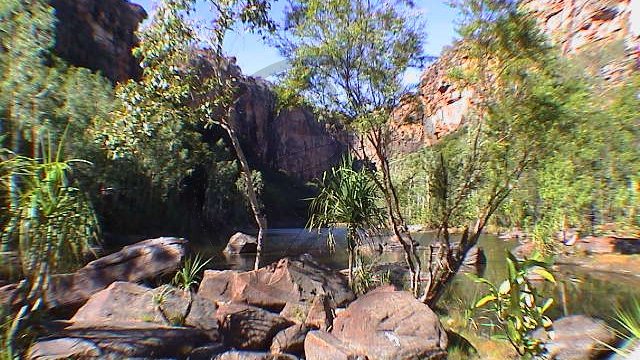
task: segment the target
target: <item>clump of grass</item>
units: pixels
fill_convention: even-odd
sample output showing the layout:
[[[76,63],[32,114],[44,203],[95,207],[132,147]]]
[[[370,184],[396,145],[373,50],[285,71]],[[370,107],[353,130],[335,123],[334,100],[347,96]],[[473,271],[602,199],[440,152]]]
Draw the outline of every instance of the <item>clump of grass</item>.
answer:
[[[185,290],[191,290],[194,286],[198,285],[201,279],[201,273],[211,261],[211,259],[206,260],[199,254],[196,255],[185,260],[182,268],[177,272],[172,281],[172,284]]]
[[[615,310],[616,314],[616,322],[622,327],[624,332],[624,336],[629,339],[640,339],[640,302],[638,299],[634,299],[632,303],[631,309],[625,310],[619,308]]]
[[[353,282],[352,286],[355,293],[361,295],[379,286],[391,283],[391,276],[390,271],[382,272],[377,272],[377,264],[375,259],[367,259],[362,256],[356,256],[356,266],[354,272]]]
[[[621,329],[613,329],[618,333],[620,337],[627,340],[626,344],[632,344],[640,342],[640,301],[637,299],[633,299],[630,308],[624,309],[619,307],[614,310],[616,315],[614,320]],[[626,357],[630,355],[630,349],[620,348],[614,348],[606,344],[603,344],[621,356]]]

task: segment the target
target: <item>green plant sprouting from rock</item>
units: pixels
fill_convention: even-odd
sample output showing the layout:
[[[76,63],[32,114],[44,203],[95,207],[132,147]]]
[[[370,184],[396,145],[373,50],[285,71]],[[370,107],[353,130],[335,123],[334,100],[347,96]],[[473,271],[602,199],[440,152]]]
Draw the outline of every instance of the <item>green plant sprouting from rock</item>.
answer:
[[[193,287],[198,285],[201,279],[201,274],[203,271],[211,261],[211,259],[205,259],[199,254],[196,255],[185,260],[182,267],[175,275],[172,281],[172,284],[186,291],[191,291]]]

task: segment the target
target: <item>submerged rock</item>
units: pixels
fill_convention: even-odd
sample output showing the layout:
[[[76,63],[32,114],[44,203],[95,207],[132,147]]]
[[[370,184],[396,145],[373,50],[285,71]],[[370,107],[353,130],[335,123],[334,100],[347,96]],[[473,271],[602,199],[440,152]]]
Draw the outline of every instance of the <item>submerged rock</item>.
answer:
[[[371,360],[394,360],[427,358],[432,359],[446,359],[447,336],[436,315],[431,309],[414,298],[409,292],[395,291],[390,286],[380,290],[374,290],[350,304],[345,311],[338,313],[331,332],[315,331],[309,333],[305,341],[305,352],[307,360],[324,359],[350,359],[362,356]]]
[[[246,234],[239,232],[237,232],[230,238],[224,250],[224,253],[229,254],[255,254],[257,251],[257,241],[256,237]]]
[[[554,333],[553,340],[547,332],[542,329],[538,329],[533,333],[533,337],[541,340],[546,343],[545,348],[549,358],[560,360],[586,360],[596,358],[603,353],[611,352],[607,345],[611,346],[615,344],[616,336],[610,327],[608,327],[604,321],[581,315],[574,315],[572,316],[564,317],[554,321],[553,326]]]

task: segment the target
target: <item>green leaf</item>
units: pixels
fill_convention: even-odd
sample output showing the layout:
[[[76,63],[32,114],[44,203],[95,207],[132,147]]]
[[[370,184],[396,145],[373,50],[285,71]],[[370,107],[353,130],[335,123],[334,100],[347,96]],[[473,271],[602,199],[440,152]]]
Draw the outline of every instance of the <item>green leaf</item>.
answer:
[[[494,295],[490,294],[485,296],[484,297],[477,301],[474,307],[478,308],[483,306],[490,302],[495,300],[497,299]]]
[[[554,284],[556,284],[556,281],[554,277],[550,272],[545,269],[541,267],[537,267],[533,269],[532,272],[541,276],[546,280]]]

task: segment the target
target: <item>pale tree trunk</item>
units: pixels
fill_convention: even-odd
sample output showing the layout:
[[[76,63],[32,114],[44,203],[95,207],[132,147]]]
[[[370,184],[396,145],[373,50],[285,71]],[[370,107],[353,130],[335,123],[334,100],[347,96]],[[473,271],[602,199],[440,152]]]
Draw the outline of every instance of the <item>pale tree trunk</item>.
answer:
[[[356,247],[355,244],[355,230],[350,228],[347,231],[347,235],[348,259],[348,280],[349,284],[353,289],[354,282],[353,275],[355,252]]]
[[[220,125],[225,129],[231,141],[242,170],[243,176],[245,180],[247,195],[258,229],[256,258],[255,260],[254,269],[258,269],[260,265],[260,259],[263,246],[264,234],[267,227],[267,220],[264,214],[256,193],[253,180],[251,176],[251,170],[249,166],[245,155],[233,126],[229,123],[221,123]]]
[[[376,158],[382,174],[382,181],[375,179],[378,186],[382,191],[384,198],[387,211],[388,220],[394,235],[394,240],[399,242],[404,250],[406,263],[409,267],[411,278],[411,286],[413,295],[418,297],[420,290],[421,261],[416,248],[414,240],[408,230],[402,215],[400,208],[396,190],[391,178],[391,173],[387,151],[388,142],[388,138],[384,128],[378,128],[366,134],[366,138],[374,149]],[[363,145],[363,157],[367,157]]]

